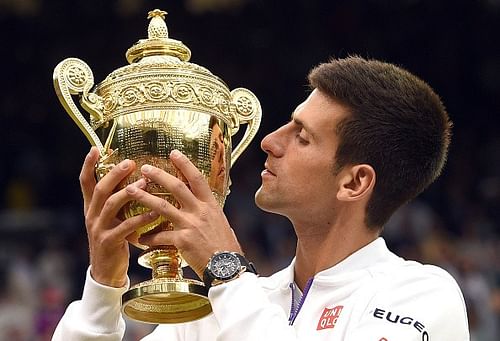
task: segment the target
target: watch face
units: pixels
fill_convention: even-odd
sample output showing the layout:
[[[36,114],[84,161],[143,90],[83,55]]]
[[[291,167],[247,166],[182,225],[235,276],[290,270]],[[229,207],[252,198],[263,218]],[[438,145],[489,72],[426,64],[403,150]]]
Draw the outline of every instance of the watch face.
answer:
[[[241,269],[241,263],[238,257],[230,253],[225,253],[216,254],[212,259],[210,266],[210,270],[215,277],[220,280],[224,280],[231,279],[239,273]]]

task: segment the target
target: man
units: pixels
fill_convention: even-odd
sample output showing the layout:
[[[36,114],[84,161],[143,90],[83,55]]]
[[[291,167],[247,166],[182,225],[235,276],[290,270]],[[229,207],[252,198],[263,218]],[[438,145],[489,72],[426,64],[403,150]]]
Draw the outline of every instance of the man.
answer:
[[[439,175],[445,162],[449,141],[451,124],[442,102],[428,85],[408,72],[390,64],[353,56],[320,65],[310,72],[309,81],[313,90],[307,99],[296,108],[289,122],[263,139],[261,146],[268,156],[262,174],[262,184],[255,196],[256,203],[263,210],[286,216],[292,223],[297,236],[296,255],[290,266],[268,278],[259,278],[251,272],[244,272],[229,280],[212,281],[214,274],[205,267],[223,250],[244,255],[226,217],[214,198],[205,180],[185,156],[175,151],[171,155],[172,160],[188,181],[191,191],[181,181],[157,168],[145,166],[141,169],[144,176],[172,191],[181,204],[179,209],[144,191],[143,179],[114,194],[114,187],[133,170],[132,161],[123,161],[96,185],[93,176],[93,167],[99,156],[92,149],[82,168],[81,179],[90,248],[90,266],[82,300],[71,304],[56,331],[53,340],[120,340],[124,331],[124,323],[120,315],[120,296],[127,288],[128,248],[126,238],[139,226],[161,214],[173,222],[176,229],[141,238],[141,242],[148,245],[175,244],[191,267],[212,286],[208,294],[214,313],[195,322],[178,325],[161,325],[144,340],[363,340],[388,341],[411,340],[469,340],[468,325],[463,297],[455,281],[442,269],[401,259],[389,251],[380,235],[383,226],[396,209],[419,194]],[[129,200],[138,200],[156,212],[118,222],[114,218],[120,207]]]

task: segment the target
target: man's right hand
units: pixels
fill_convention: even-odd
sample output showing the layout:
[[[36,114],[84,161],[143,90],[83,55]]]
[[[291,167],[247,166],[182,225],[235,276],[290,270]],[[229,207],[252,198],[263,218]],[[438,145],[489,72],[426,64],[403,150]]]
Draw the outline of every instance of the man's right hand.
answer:
[[[124,204],[132,199],[124,188],[115,192],[116,186],[134,171],[136,166],[132,160],[124,160],[116,166],[97,183],[95,179],[95,167],[99,158],[99,152],[96,147],[92,147],[84,162],[79,178],[84,202],[84,214],[89,243],[91,272],[92,278],[100,284],[113,287],[121,287],[126,284],[129,261],[129,246],[127,239],[137,228],[155,220],[159,216],[152,212],[130,218],[123,221],[118,219],[117,215]],[[140,179],[134,185],[144,189],[146,184],[145,179]]]

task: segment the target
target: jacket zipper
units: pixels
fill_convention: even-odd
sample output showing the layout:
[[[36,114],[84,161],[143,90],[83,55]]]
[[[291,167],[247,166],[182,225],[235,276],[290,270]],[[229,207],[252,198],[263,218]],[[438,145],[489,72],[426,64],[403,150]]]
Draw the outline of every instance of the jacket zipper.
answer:
[[[295,288],[295,283],[290,283],[290,287],[292,295],[292,299],[290,312],[289,321],[289,325],[293,325],[294,322],[297,316],[300,311],[308,293],[311,286],[314,278],[310,278],[307,282],[305,286],[304,291],[300,300],[297,306],[297,309],[293,308],[295,307],[295,299],[296,301],[294,286]]]

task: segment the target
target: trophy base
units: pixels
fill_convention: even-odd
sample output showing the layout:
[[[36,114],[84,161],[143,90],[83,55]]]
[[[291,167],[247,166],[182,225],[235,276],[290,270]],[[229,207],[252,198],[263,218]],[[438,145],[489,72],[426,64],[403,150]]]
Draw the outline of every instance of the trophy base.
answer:
[[[162,323],[179,323],[197,320],[211,313],[212,309],[208,297],[208,292],[205,286],[201,282],[189,279],[157,278],[137,284],[122,295],[122,311],[127,317],[141,322],[157,324]]]

